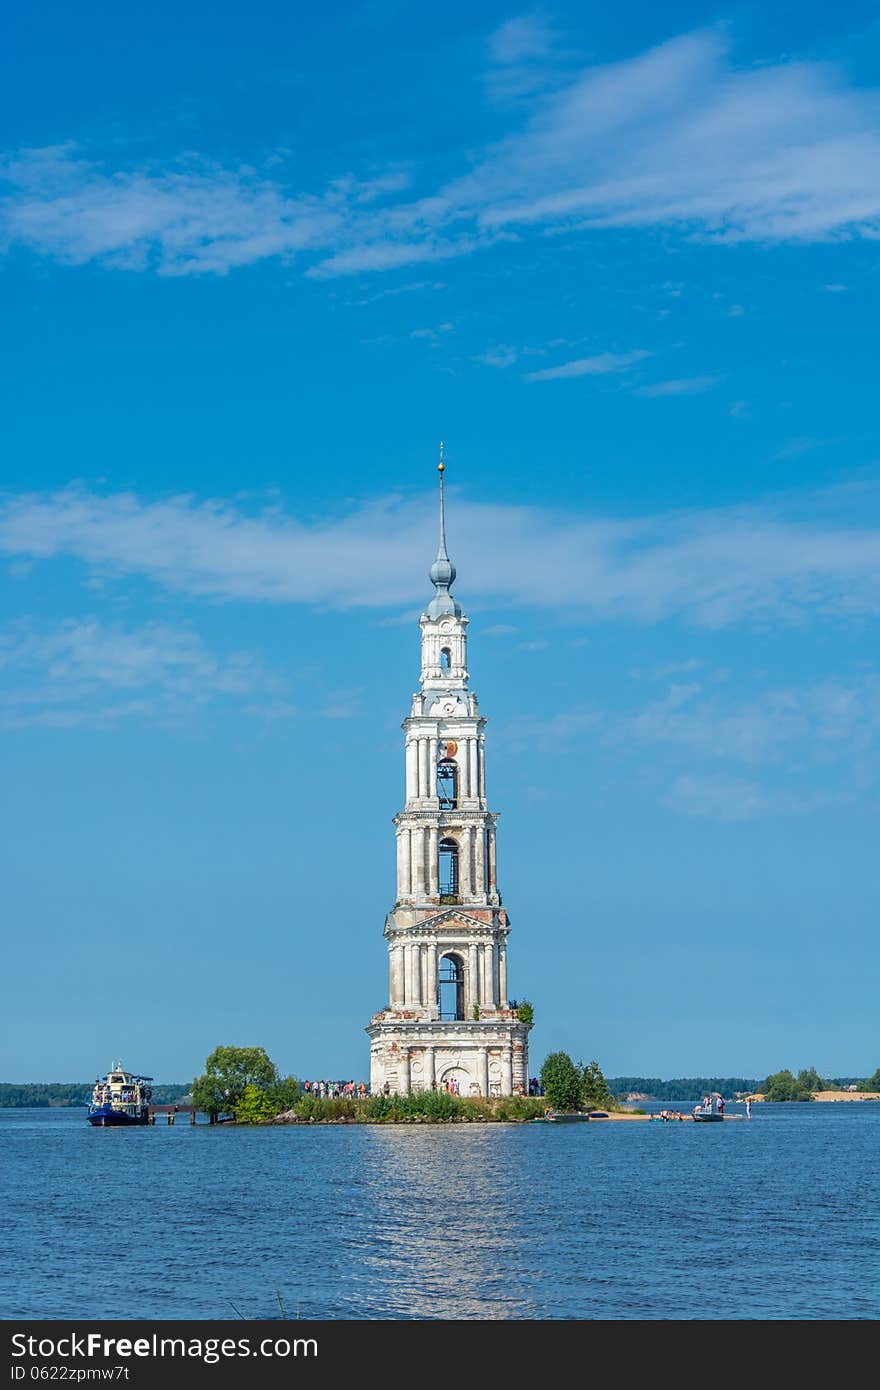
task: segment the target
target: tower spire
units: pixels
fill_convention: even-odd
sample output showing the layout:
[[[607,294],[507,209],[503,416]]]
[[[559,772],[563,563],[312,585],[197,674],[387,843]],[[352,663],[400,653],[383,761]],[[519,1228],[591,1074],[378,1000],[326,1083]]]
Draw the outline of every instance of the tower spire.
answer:
[[[443,457],[443,442],[441,441],[438,467],[439,479],[439,543],[437,556],[429,571],[429,575],[435,587],[436,592],[427,609],[428,616],[435,619],[445,614],[461,615],[461,607],[449,592],[456,576],[456,569],[449,557],[446,543],[444,485],[445,463]]]
[[[443,457],[444,444],[441,439],[439,446],[439,461],[438,465],[439,481],[440,536],[438,554],[438,559],[449,559],[446,548],[445,523],[444,488],[444,481],[445,465]]]

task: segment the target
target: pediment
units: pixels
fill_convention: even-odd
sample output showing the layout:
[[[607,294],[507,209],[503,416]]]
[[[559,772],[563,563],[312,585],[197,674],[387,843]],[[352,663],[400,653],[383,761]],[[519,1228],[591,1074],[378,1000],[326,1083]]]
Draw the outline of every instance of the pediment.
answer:
[[[476,918],[455,908],[449,908],[430,917],[423,919],[419,926],[425,928],[437,929],[442,926],[447,927],[451,924],[460,923],[464,929],[471,930],[475,928],[491,930],[491,924],[482,919]]]
[[[466,933],[478,932],[492,934],[495,929],[493,923],[473,916],[457,907],[450,907],[405,926],[398,925],[394,919],[394,915],[390,913],[386,921],[385,934],[398,936],[435,934],[441,931],[446,932],[459,928]]]

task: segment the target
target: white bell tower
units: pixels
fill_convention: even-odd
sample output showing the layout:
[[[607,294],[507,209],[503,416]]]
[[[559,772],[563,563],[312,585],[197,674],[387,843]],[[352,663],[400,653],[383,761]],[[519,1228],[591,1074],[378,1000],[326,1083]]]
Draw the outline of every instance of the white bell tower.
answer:
[[[520,1022],[508,1002],[507,961],[508,918],[498,889],[496,865],[496,817],[486,801],[485,723],[469,685],[467,662],[467,619],[450,590],[457,574],[446,549],[442,445],[440,473],[440,543],[430,574],[436,591],[421,619],[421,677],[409,717],[405,721],[406,806],[397,816],[397,896],[384,928],[389,957],[389,1004],[370,1022],[372,1090],[403,1094],[446,1084],[453,1075],[463,1096],[528,1093],[528,1025]]]

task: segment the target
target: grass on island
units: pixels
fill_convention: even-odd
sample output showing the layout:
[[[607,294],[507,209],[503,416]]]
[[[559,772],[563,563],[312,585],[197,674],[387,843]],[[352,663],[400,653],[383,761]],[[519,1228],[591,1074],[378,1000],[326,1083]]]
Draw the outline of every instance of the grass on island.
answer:
[[[274,1122],[299,1123],[368,1123],[508,1122],[527,1121],[542,1115],[547,1105],[546,1098],[521,1096],[489,1098],[467,1098],[454,1096],[443,1090],[416,1092],[407,1096],[380,1095],[359,1099],[331,1099],[307,1096],[290,1109],[275,1117]]]

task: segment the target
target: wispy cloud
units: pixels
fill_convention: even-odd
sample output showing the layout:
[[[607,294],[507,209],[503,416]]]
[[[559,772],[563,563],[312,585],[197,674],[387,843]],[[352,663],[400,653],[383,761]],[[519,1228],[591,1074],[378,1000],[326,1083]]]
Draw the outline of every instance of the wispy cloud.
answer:
[[[489,64],[487,83],[490,95],[497,100],[508,100],[521,98],[547,86],[553,75],[556,67],[554,51],[556,37],[544,16],[537,13],[528,13],[505,20],[491,35],[489,45]]]
[[[464,599],[581,612],[592,619],[653,623],[674,617],[705,628],[744,623],[765,625],[880,613],[880,526],[867,520],[877,498],[865,487],[806,497],[777,498],[763,506],[682,511],[620,519],[450,498],[450,535]],[[0,501],[0,552],[19,562],[72,557],[98,578],[144,576],[171,590],[209,598],[377,608],[418,604],[429,587],[425,567],[434,548],[433,501],[427,497],[385,498],[355,506],[341,518],[308,524],[278,507],[250,514],[226,502],[177,497],[151,501],[126,492],[107,495],[73,487],[58,492],[15,495]]]
[[[549,56],[550,34],[540,17],[510,18],[495,34],[489,76],[519,96],[507,136],[477,154],[471,167],[434,183],[423,171],[391,169],[380,177],[329,178],[323,186],[306,189],[291,159],[232,169],[190,156],[166,167],[119,168],[67,146],[19,151],[1,163],[3,237],[72,265],[94,260],[129,270],[152,267],[165,274],[220,273],[270,257],[305,257],[306,274],[325,277],[437,262],[493,245],[501,237],[547,231],[579,233],[610,227],[677,227],[683,234],[726,243],[804,241],[880,235],[880,103],[877,92],[849,85],[840,69],[807,60],[737,68],[719,32],[692,32],[632,58],[561,74]]]
[[[349,187],[333,187],[317,197],[290,197],[277,182],[248,170],[226,170],[192,158],[169,170],[108,170],[65,147],[23,151],[2,163],[0,176],[7,192],[2,202],[2,221],[7,241],[19,242],[70,265],[99,260],[112,267],[131,270],[154,268],[163,274],[186,274],[194,271],[224,274],[235,267],[271,257],[290,258],[297,253],[334,244],[343,233],[346,209],[357,192]]]
[[[603,375],[624,370],[651,355],[645,350],[634,350],[623,353],[605,352],[588,357],[567,362],[558,366],[539,370],[525,374],[524,381],[535,382],[572,378],[588,375]]]
[[[703,680],[670,683],[661,697],[631,708],[582,705],[547,718],[545,714],[525,717],[507,727],[504,737],[513,744],[566,752],[598,745],[612,754],[617,765],[628,758],[651,770],[660,800],[677,811],[724,820],[743,820],[770,813],[804,813],[875,794],[880,781],[880,675],[861,671],[853,675],[767,688],[750,696],[734,695]],[[688,662],[677,669],[699,671],[700,662]]]
[[[21,620],[0,631],[0,728],[110,726],[129,720],[175,723],[216,702],[262,700],[247,707],[259,713],[263,697],[274,701],[284,684],[268,672],[254,653],[240,652],[222,658],[210,650],[194,630],[158,622],[130,628],[91,619],[66,621],[48,628]]]
[[[636,388],[633,393],[644,397],[655,398],[685,396],[704,393],[712,389],[719,381],[720,377],[709,375],[699,375],[686,378],[671,379],[641,386]]]
[[[497,344],[478,356],[476,360],[485,365],[501,369],[508,368],[516,363],[520,355],[519,349],[507,344]]]

